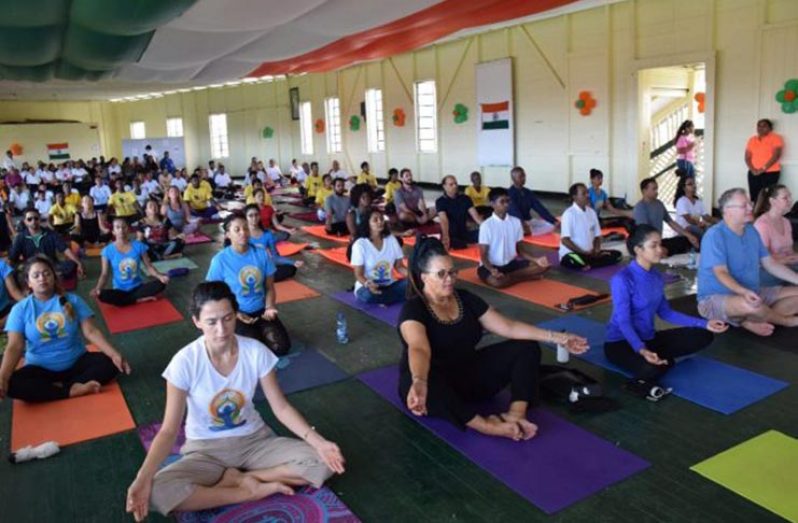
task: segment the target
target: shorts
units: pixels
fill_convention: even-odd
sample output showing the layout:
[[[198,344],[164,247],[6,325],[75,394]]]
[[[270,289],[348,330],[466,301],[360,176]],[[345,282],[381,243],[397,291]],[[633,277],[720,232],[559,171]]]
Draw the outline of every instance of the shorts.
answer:
[[[728,316],[726,308],[726,299],[735,295],[731,294],[713,294],[699,300],[697,306],[699,314],[706,319],[722,321],[734,326],[739,326],[739,321]],[[777,301],[779,292],[781,288],[779,285],[772,287],[761,287],[758,293],[764,305],[770,306]]]
[[[503,266],[494,266],[501,274],[507,274],[526,268],[530,265],[530,261],[525,259],[515,258],[507,264]],[[485,266],[480,265],[477,270],[477,274],[481,281],[486,281],[491,275]]]

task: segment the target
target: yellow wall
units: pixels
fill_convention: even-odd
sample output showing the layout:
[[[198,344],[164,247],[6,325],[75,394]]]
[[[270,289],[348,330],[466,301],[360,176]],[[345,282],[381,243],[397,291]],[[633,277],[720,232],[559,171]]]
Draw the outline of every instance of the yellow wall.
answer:
[[[97,157],[101,154],[100,138],[97,126],[93,124],[79,123],[60,123],[56,124],[24,124],[0,125],[0,144],[6,144],[17,143],[23,146],[23,154],[15,158],[18,166],[27,161],[33,165],[40,160],[49,162],[47,144],[68,143],[70,156],[74,159]]]
[[[148,136],[165,136],[165,118],[183,116],[187,156],[191,166],[209,160],[208,114],[227,112],[231,157],[224,161],[234,174],[242,175],[250,157],[276,158],[285,170],[293,156],[301,160],[318,159],[325,170],[335,157],[351,172],[365,158],[381,176],[388,166],[409,167],[424,181],[437,181],[445,174],[455,174],[463,184],[476,165],[475,64],[505,57],[513,58],[516,135],[516,162],[527,169],[531,188],[564,191],[575,180],[584,180],[590,167],[603,169],[611,192],[637,196],[638,152],[642,147],[639,130],[637,70],[698,62],[707,62],[707,145],[715,162],[708,161],[707,191],[710,197],[729,187],[745,185],[744,147],[759,117],[770,117],[776,121],[776,130],[787,138],[783,179],[798,191],[798,155],[789,137],[798,135],[798,115],[784,115],[773,97],[787,79],[798,76],[798,11],[793,0],[630,0],[579,12],[478,34],[373,63],[358,65],[334,73],[305,75],[281,81],[177,93],[149,101],[91,104],[86,116],[100,121],[107,153],[119,155],[121,140],[129,136],[129,121],[145,120]],[[314,158],[300,155],[298,122],[289,118],[288,87],[299,86],[301,99],[312,101],[313,119],[323,117],[323,99],[328,96],[339,96],[341,102],[344,152],[339,155],[326,155],[324,135],[314,133]],[[413,81],[436,79],[439,105],[439,141],[437,154],[416,153],[412,97]],[[387,150],[378,154],[366,153],[366,129],[351,133],[348,128],[349,115],[357,114],[366,88],[383,88]],[[590,117],[581,117],[572,105],[581,90],[590,90],[599,103]],[[451,111],[457,102],[471,108],[467,124],[454,124]],[[508,184],[508,175],[503,168],[485,171],[487,184]],[[399,129],[390,122],[390,114],[399,106],[408,114],[408,126]],[[261,130],[266,124],[277,131],[272,139],[262,139]]]

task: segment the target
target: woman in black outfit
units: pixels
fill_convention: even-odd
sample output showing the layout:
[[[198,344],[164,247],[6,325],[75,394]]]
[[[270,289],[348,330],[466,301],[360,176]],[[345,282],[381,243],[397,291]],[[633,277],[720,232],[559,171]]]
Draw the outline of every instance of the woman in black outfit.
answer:
[[[108,243],[111,239],[111,232],[106,225],[104,214],[100,211],[95,210],[94,202],[91,196],[86,195],[81,198],[81,209],[75,216],[75,223],[74,232],[70,238],[82,246],[86,243],[95,245]]]
[[[587,339],[572,334],[549,331],[504,317],[471,292],[454,288],[457,272],[450,257],[438,239],[424,238],[417,241],[410,263],[411,291],[414,295],[403,305],[398,328],[403,349],[400,367],[399,395],[413,414],[444,418],[463,429],[467,427],[487,435],[506,437],[517,441],[533,438],[538,428],[526,418],[528,407],[536,401],[540,350],[536,341],[559,343],[576,355],[588,349]],[[511,400],[508,410],[498,415],[484,416],[477,413],[475,403],[493,397],[509,384]],[[484,329],[504,337],[508,340],[476,350]]]

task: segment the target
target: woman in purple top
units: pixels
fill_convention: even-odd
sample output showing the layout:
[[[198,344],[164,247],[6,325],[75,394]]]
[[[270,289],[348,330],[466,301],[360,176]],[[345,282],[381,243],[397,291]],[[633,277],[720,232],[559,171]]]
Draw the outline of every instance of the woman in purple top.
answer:
[[[661,274],[652,266],[661,260],[661,235],[656,229],[648,225],[638,225],[627,240],[627,249],[636,257],[631,263],[612,278],[611,285],[613,312],[607,327],[604,349],[607,359],[631,374],[638,388],[652,400],[659,399],[650,392],[657,388],[657,382],[675,363],[676,358],[695,353],[707,347],[713,340],[713,333],[723,333],[729,326],[717,320],[707,320],[673,311],[664,295],[664,282]],[[681,328],[655,331],[655,315]]]

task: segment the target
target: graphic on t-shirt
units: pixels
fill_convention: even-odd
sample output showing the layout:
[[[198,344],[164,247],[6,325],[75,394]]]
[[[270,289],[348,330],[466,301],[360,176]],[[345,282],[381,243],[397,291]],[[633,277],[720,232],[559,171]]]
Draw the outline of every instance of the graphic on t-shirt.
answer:
[[[43,341],[52,340],[66,335],[65,330],[65,319],[63,314],[59,312],[44,312],[36,319],[36,328],[40,335]]]
[[[387,261],[378,261],[374,267],[372,271],[372,279],[377,285],[388,284],[391,282],[391,264]]]
[[[133,279],[136,277],[138,270],[138,265],[136,259],[132,258],[123,258],[120,262],[118,267],[120,275],[120,280],[125,281]]]
[[[212,417],[212,425],[208,428],[213,431],[219,431],[230,430],[242,426],[246,423],[246,419],[240,419],[246,401],[244,396],[241,392],[231,389],[224,389],[216,394],[210,403],[209,410]]]
[[[262,284],[263,280],[261,271],[255,266],[248,265],[241,268],[239,272],[239,281],[242,287],[242,295],[246,296],[252,294],[258,294],[262,293]]]

